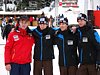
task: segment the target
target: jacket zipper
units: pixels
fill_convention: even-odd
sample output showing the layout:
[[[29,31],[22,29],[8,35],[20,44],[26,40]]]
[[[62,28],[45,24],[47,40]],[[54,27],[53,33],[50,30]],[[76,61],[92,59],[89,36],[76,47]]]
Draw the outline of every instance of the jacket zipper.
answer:
[[[64,44],[64,37],[63,40],[63,54],[64,62],[64,66],[66,66],[66,61],[65,53],[64,49],[65,51]]]
[[[40,59],[42,62],[42,56],[43,58],[42,53],[43,48],[42,45],[42,35],[41,37],[41,52]]]

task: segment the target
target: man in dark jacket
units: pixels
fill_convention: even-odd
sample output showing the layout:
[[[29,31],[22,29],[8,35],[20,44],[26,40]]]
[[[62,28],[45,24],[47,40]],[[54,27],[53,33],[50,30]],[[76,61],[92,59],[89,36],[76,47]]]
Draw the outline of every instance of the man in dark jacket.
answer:
[[[13,27],[14,29],[14,25],[12,25],[12,19],[9,19],[8,23],[5,27],[3,34],[3,38],[2,36],[3,40],[5,36],[6,38],[7,41],[8,35],[12,29]]]
[[[54,54],[53,45],[54,31],[53,29],[48,27],[48,19],[45,17],[40,17],[38,20],[38,24],[39,24],[37,28],[33,30],[33,33],[32,31],[34,38],[35,36],[35,40],[34,55],[34,73],[33,71],[34,75],[42,75],[42,68],[44,71],[44,75],[53,75],[53,66],[52,59],[54,59]]]
[[[57,46],[58,46],[59,52],[59,63],[60,71],[60,75],[76,75],[76,73],[78,66],[78,61],[77,48],[78,42],[77,35],[75,34],[73,34],[73,31],[72,33],[68,26],[68,22],[67,18],[61,18],[59,21],[59,25],[60,29],[58,31],[57,29],[56,40],[55,38],[56,42]]]
[[[89,24],[88,26],[87,19],[87,18],[85,14],[82,13],[81,12],[77,18],[77,21],[79,24],[78,32],[79,36],[79,41],[78,45],[79,55],[80,64],[77,74],[80,75],[96,75],[96,63],[97,51],[100,51],[100,39],[98,33],[94,30],[92,28]],[[100,57],[99,58],[100,60]]]
[[[97,75],[100,75],[100,49],[98,50],[97,51],[97,59],[96,63],[97,71]],[[100,36],[98,36],[98,42],[100,40]],[[100,45],[100,42],[99,43]]]

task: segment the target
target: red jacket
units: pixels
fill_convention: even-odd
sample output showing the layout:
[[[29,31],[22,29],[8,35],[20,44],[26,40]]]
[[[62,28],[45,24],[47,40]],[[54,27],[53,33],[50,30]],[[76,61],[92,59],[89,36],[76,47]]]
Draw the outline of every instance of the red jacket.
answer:
[[[7,40],[5,47],[5,64],[13,63],[22,64],[31,63],[31,55],[32,47],[34,42],[34,38],[33,37],[28,35],[25,30],[21,29],[18,30],[20,31],[15,31],[10,33]]]

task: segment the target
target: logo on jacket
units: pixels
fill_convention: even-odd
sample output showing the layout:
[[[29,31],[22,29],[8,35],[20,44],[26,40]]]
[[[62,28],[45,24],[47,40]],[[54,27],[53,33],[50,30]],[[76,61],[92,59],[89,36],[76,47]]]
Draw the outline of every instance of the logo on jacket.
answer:
[[[14,41],[18,41],[19,39],[18,35],[14,35],[14,37],[13,35]]]
[[[68,40],[67,43],[69,45],[73,45],[73,40]]]
[[[51,38],[50,35],[46,35],[46,39],[50,39]]]
[[[87,37],[83,37],[82,42],[88,42],[88,38]]]

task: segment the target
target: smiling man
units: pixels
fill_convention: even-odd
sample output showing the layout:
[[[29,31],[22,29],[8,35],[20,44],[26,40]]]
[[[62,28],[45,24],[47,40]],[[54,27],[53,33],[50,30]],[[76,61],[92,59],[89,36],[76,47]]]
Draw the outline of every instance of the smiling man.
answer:
[[[57,41],[55,41],[58,47],[59,51],[59,61],[60,75],[76,75],[76,73],[78,66],[78,59],[77,50],[78,42],[77,35],[72,33],[68,25],[68,19],[66,18],[61,18],[59,21],[59,25],[60,29],[57,30],[56,39],[55,40]]]
[[[32,45],[33,47],[34,42],[34,38],[30,35],[29,35],[27,31],[28,25],[28,20],[29,20],[27,16],[21,16],[19,23],[19,24],[15,30],[9,34],[5,47],[5,62],[6,70],[10,72],[10,75],[30,75],[31,68],[30,64],[32,60],[31,57]]]
[[[96,64],[97,60],[96,62],[97,59],[96,58],[97,56],[100,61],[100,57],[98,57],[98,51],[100,54],[100,38],[97,32],[98,31],[93,30],[93,28],[88,24],[87,17],[85,14],[82,13],[81,12],[77,18],[77,21],[79,25],[78,32],[79,37],[77,38],[79,38],[78,43],[79,56],[80,64],[77,74],[78,72],[78,75],[96,75]]]
[[[34,60],[34,72],[33,70],[34,75],[42,75],[42,69],[44,73],[44,75],[53,75],[53,61],[52,61],[54,58],[54,51],[53,47],[54,35],[55,32],[54,31],[51,27],[50,29],[48,25],[48,21],[47,17],[43,16],[39,18],[38,21],[38,27],[37,28],[33,30],[33,33],[32,31],[34,38],[35,36],[35,41],[34,54],[34,58],[33,56]]]

